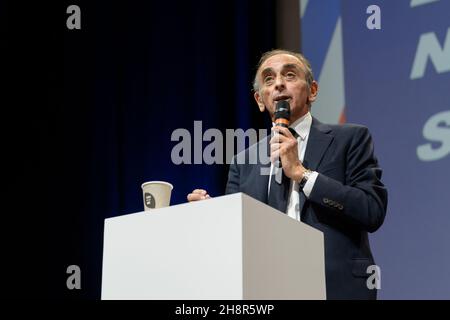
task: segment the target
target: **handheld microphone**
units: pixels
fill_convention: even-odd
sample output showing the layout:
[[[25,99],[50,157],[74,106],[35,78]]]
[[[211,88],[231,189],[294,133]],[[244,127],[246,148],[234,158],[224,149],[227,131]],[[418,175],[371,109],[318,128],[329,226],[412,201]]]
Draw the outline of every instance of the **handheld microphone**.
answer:
[[[280,126],[288,128],[292,135],[297,138],[299,136],[293,128],[289,127],[290,123],[290,115],[291,117],[290,107],[289,103],[285,100],[280,100],[277,104],[275,109],[274,118],[275,126]]]
[[[285,100],[281,100],[277,102],[275,111],[274,116],[274,118],[275,126],[279,126],[283,127],[288,128],[290,123],[290,107],[289,103]],[[281,159],[277,159],[274,164],[276,168],[281,168],[282,166]]]
[[[275,108],[274,118],[275,126],[289,127],[290,121],[290,107],[289,103],[285,100],[281,100],[277,102],[276,109]]]
[[[290,115],[291,117],[290,107],[289,103],[285,100],[280,100],[277,104],[275,109],[274,118],[275,126],[279,126],[283,127],[288,128],[292,135],[297,139],[298,135],[294,129],[289,127],[290,123]],[[274,165],[279,168],[282,167],[281,159],[279,159],[275,161]]]

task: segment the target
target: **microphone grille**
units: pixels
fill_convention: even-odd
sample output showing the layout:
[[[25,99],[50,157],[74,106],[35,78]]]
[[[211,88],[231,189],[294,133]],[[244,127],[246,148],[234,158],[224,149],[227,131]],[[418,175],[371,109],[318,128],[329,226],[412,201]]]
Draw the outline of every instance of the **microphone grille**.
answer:
[[[290,120],[290,107],[289,103],[285,100],[281,100],[277,102],[277,103],[274,115],[274,119],[276,120],[281,118],[285,119]]]

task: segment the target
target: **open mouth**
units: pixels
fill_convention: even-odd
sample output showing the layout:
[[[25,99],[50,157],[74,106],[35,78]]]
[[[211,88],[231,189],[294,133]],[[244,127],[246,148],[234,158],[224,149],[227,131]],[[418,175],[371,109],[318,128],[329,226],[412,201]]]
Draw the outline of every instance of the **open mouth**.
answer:
[[[291,98],[292,97],[286,96],[279,96],[275,98],[274,97],[273,101],[276,102],[283,100],[285,100],[289,102]]]

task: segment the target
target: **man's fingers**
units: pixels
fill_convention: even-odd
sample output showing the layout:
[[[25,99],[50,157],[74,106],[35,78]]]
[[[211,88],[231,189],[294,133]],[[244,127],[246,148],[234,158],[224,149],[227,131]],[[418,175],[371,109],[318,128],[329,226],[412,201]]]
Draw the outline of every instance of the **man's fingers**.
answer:
[[[276,143],[280,143],[281,142],[285,139],[287,138],[281,135],[274,135],[270,140],[270,144]]]
[[[274,143],[270,145],[270,149],[271,153],[272,153],[280,149],[281,145],[280,143]]]
[[[277,143],[281,143],[289,140],[289,138],[283,135],[279,134],[272,136],[271,141],[270,139],[270,144]]]
[[[207,193],[207,191],[203,189],[196,189],[191,193],[197,194],[201,194],[206,195]]]
[[[279,150],[275,150],[277,151],[272,152],[270,158],[272,163],[274,163],[280,159],[280,154]]]
[[[289,129],[284,127],[278,126],[274,126],[273,128],[272,126],[272,131],[277,132],[278,132],[280,136],[285,137],[293,137],[292,134]]]
[[[197,201],[205,199],[206,197],[198,193],[190,193],[189,195],[188,193],[187,199],[189,202],[193,201]]]
[[[200,189],[196,189],[187,195],[187,199],[189,202],[203,200],[211,198],[207,192],[206,190]]]

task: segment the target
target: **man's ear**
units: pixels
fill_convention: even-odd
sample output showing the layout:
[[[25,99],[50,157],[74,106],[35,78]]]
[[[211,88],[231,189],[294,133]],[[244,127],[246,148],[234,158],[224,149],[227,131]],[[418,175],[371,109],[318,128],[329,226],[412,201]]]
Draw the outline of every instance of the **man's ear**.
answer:
[[[308,99],[309,102],[313,102],[315,101],[318,94],[319,87],[317,82],[315,81],[314,80],[310,86],[309,94]]]
[[[260,112],[264,112],[265,110],[265,106],[263,102],[262,101],[261,97],[259,93],[259,91],[255,91],[254,93],[254,97],[256,102],[258,105]]]

